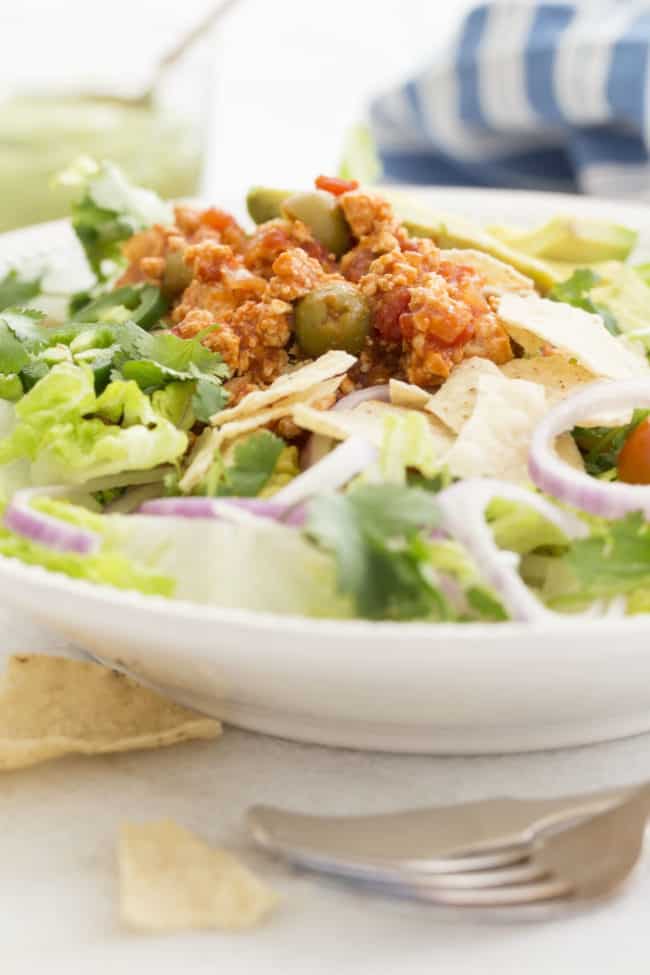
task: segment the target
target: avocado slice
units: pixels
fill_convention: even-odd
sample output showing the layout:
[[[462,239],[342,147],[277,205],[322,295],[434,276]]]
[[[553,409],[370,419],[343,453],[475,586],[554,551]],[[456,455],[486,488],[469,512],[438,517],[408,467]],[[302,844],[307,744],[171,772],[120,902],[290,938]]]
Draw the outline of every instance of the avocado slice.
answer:
[[[487,229],[491,234],[512,248],[538,258],[583,265],[612,260],[625,260],[636,245],[638,237],[637,232],[622,225],[579,218],[557,217],[534,230],[524,233],[520,229],[504,226],[494,226]]]
[[[534,281],[540,292],[544,293],[551,289],[563,276],[558,276],[552,267],[537,258],[510,246],[465,218],[441,213],[433,213],[417,205],[409,198],[399,193],[383,193],[393,205],[396,213],[412,236],[430,237],[442,248],[452,248],[471,249],[482,251],[509,264]]]

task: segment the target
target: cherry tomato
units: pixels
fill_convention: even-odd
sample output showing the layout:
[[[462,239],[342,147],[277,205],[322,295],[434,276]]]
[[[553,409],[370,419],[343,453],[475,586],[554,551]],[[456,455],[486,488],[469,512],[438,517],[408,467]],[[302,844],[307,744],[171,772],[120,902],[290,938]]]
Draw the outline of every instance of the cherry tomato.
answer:
[[[315,184],[317,189],[327,191],[336,196],[342,195],[343,193],[357,189],[359,185],[358,180],[348,180],[337,177],[330,177],[323,175],[316,177]]]
[[[619,455],[617,464],[619,480],[633,484],[650,484],[650,417],[642,421],[627,438]]]

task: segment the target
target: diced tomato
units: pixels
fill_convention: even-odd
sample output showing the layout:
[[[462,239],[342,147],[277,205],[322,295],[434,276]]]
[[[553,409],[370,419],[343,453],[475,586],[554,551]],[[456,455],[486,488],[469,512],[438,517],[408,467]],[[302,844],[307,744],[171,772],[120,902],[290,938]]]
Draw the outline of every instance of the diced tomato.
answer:
[[[235,222],[233,216],[212,206],[201,213],[200,220],[203,225],[208,226],[217,231],[222,231]]]
[[[391,342],[400,342],[402,335],[400,318],[408,309],[410,298],[409,290],[405,287],[400,287],[391,291],[385,292],[378,298],[374,309],[373,320],[374,326],[384,340]]]
[[[330,177],[321,174],[315,181],[316,188],[329,192],[336,196],[342,195],[343,193],[357,189],[359,186],[358,180],[348,180],[337,177]]]
[[[627,438],[619,455],[617,464],[619,479],[630,484],[650,484],[650,417],[639,424]]]

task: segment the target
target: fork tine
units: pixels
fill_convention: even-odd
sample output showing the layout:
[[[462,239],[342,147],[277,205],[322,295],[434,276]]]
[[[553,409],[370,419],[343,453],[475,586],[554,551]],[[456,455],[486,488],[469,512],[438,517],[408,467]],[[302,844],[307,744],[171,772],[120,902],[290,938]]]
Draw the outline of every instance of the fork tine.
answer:
[[[396,883],[382,884],[369,881],[367,885],[381,893],[426,903],[462,907],[493,907],[522,905],[553,900],[570,898],[573,892],[572,887],[566,882],[554,877],[550,877],[537,883],[517,884],[495,887],[474,887],[466,889],[457,889],[446,887],[436,888],[427,884],[413,883]]]

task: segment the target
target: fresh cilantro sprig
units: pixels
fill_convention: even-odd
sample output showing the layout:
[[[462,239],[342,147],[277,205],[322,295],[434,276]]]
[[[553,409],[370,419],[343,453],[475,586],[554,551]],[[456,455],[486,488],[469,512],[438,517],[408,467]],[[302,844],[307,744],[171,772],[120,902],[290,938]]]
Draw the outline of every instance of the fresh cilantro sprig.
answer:
[[[589,268],[582,268],[575,271],[566,281],[556,284],[547,296],[552,300],[566,303],[591,313],[600,315],[603,320],[605,326],[612,335],[621,335],[617,320],[609,308],[602,304],[594,301],[590,294],[591,290],[601,282],[601,277]]]
[[[340,590],[354,597],[358,613],[366,618],[399,620],[420,618],[451,619],[454,613],[438,586],[430,561],[430,549],[424,534],[438,523],[438,513],[434,495],[426,491],[395,484],[360,484],[344,494],[323,495],[314,499],[309,506],[306,534],[318,545],[333,554],[336,562]]]
[[[203,492],[212,496],[256,497],[272,477],[281,454],[286,446],[284,440],[265,429],[253,434],[234,448],[232,463],[226,465],[218,455],[203,485]]]
[[[620,452],[630,434],[635,430],[638,425],[650,415],[650,410],[644,409],[636,409],[629,423],[618,427],[575,427],[572,433],[575,441],[582,455],[586,472],[595,477],[615,475]]]
[[[58,177],[62,185],[80,187],[80,198],[72,206],[72,225],[83,247],[90,266],[99,280],[106,280],[123,261],[121,244],[135,233],[157,223],[168,224],[172,221],[172,208],[151,191],[132,185],[119,168],[108,162],[98,162],[83,156]]]
[[[24,277],[15,269],[11,269],[0,281],[0,311],[13,307],[21,307],[25,305],[33,298],[38,296],[42,293],[41,276],[31,277]]]
[[[593,527],[590,537],[573,541],[564,559],[576,578],[580,593],[588,600],[631,593],[641,589],[650,589],[650,525],[639,511],[617,521],[603,522]]]

